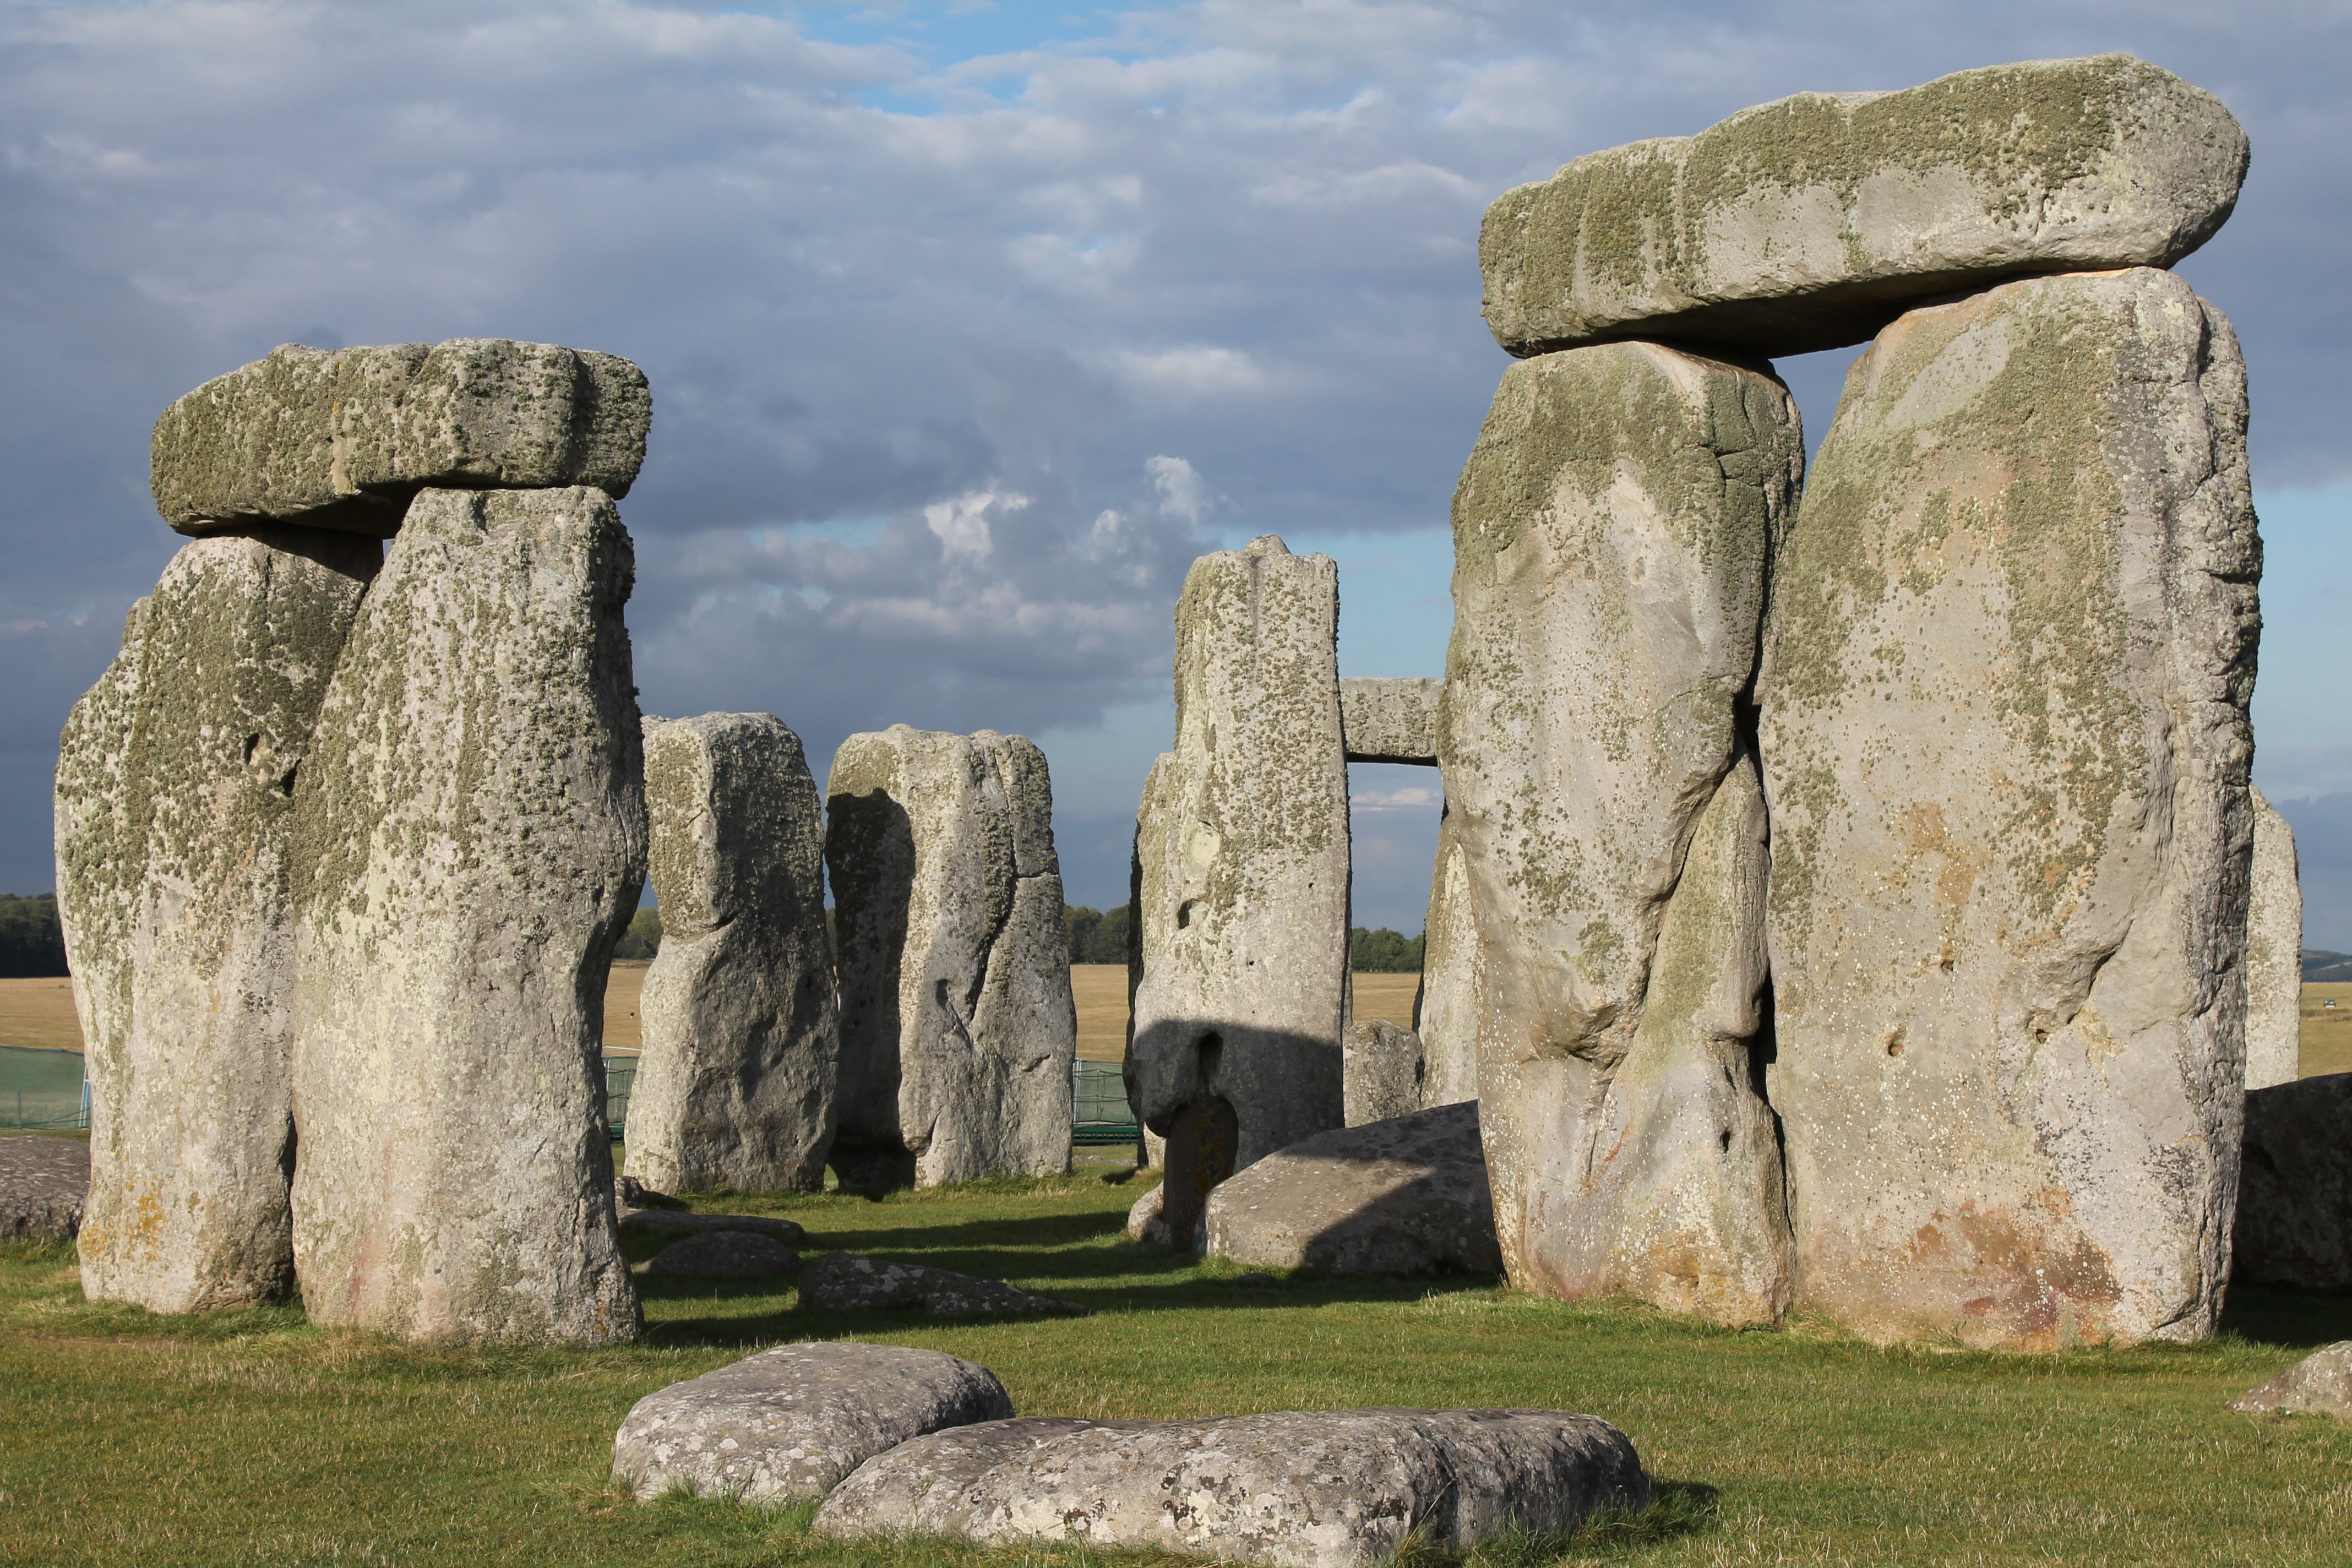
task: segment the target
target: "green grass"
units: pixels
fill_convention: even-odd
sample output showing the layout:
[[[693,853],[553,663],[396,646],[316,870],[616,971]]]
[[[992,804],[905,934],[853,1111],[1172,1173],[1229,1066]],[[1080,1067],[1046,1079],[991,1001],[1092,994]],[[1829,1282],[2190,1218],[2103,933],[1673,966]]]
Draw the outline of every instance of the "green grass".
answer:
[[[1097,1317],[935,1324],[917,1313],[801,1314],[789,1293],[653,1286],[645,1343],[614,1352],[425,1352],[307,1327],[296,1310],[262,1310],[175,1321],[81,1300],[68,1247],[0,1247],[0,1557],[8,1564],[699,1564],[1131,1563],[1160,1560],[1063,1548],[997,1554],[931,1542],[857,1549],[809,1538],[804,1518],[689,1500],[631,1504],[607,1486],[611,1433],[636,1397],[780,1339],[848,1336],[948,1349],[995,1369],[1023,1413],[1159,1417],[1367,1405],[1553,1406],[1606,1415],[1631,1434],[1665,1492],[1661,1509],[1560,1541],[1498,1540],[1480,1555],[1496,1568],[1563,1561],[1654,1563],[2318,1564],[2352,1563],[2352,1427],[2320,1419],[2237,1416],[2226,1401],[2319,1344],[2352,1336],[2352,1300],[2242,1291],[2218,1343],[2032,1357],[1869,1347],[1804,1324],[1784,1332],[1721,1333],[1638,1307],[1540,1302],[1469,1279],[1233,1283],[1234,1269],[1126,1243],[1118,1221],[1137,1190],[1082,1176],[862,1200],[836,1195],[699,1204],[792,1215],[817,1245],[872,1251],[996,1277],[1103,1309]]]

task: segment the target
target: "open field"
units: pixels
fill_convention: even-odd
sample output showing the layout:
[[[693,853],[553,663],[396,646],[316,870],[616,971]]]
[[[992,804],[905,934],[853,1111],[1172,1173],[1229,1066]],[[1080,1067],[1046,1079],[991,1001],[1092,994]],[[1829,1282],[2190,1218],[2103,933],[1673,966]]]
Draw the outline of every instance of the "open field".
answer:
[[[1071,973],[1078,1021],[1077,1057],[1083,1060],[1117,1062],[1122,1059],[1128,1015],[1127,970],[1120,964],[1073,964]],[[1354,977],[1354,1016],[1360,1019],[1386,1018],[1410,1027],[1414,996],[1420,984],[1418,973],[1356,973]]]
[[[2352,984],[2307,984],[2302,986],[2300,1038],[2302,1076],[2308,1077],[2352,1071]]]
[[[81,1037],[68,978],[0,978],[0,1045],[32,1049],[81,1050]]]
[[[709,1501],[631,1505],[607,1489],[610,1434],[635,1398],[779,1339],[845,1336],[948,1349],[994,1368],[1024,1414],[1165,1416],[1363,1405],[1550,1406],[1598,1412],[1622,1426],[1695,1521],[1661,1538],[1601,1541],[1559,1560],[1650,1563],[2341,1564],[2352,1537],[2352,1428],[2320,1419],[2235,1416],[2225,1402],[2316,1345],[2352,1335],[2352,1301],[2239,1291],[2221,1342],[2032,1357],[1873,1348],[1804,1324],[1789,1332],[1721,1333],[1637,1307],[1540,1302],[1470,1279],[1233,1283],[1232,1268],[1124,1241],[1118,1219],[1139,1189],[1078,1177],[863,1199],[732,1200],[728,1206],[791,1215],[814,1242],[995,1276],[1101,1308],[1099,1317],[946,1325],[909,1313],[800,1314],[790,1291],[655,1286],[646,1344],[608,1352],[424,1352],[308,1328],[290,1308],[173,1321],[81,1301],[68,1247],[0,1247],[0,1384],[9,1391],[0,1458],[0,1564],[1078,1564],[1137,1561],[1101,1552],[985,1553],[925,1545],[854,1550],[808,1539],[799,1521]]]

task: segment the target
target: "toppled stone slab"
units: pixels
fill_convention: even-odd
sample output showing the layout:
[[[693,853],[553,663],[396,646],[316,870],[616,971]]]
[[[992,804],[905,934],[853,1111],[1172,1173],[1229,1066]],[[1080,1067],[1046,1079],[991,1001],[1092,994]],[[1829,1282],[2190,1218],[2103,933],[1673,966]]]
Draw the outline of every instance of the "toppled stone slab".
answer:
[[[639,728],[623,611],[633,579],[632,545],[611,500],[600,489],[427,491],[418,496],[355,625],[322,708],[296,811],[304,874],[297,945],[293,1102],[300,1148],[293,1190],[296,1263],[310,1319],[424,1342],[606,1343],[634,1338],[640,1321],[631,1275],[618,1244],[601,1058],[602,1001],[611,953],[637,905],[646,847]]]
[[[1351,1023],[1342,1040],[1344,1113],[1347,1127],[1355,1128],[1423,1109],[1426,1067],[1420,1040],[1413,1031],[1384,1018]]]
[[[760,1235],[783,1244],[797,1245],[805,1239],[804,1228],[795,1222],[782,1218],[654,1209],[638,1209],[621,1212],[618,1223],[619,1233],[625,1239],[642,1240],[728,1232]]]
[[[71,1240],[80,1227],[90,1170],[89,1144],[82,1139],[21,1135],[0,1136],[0,1241]]]
[[[2022,280],[1903,316],[1856,361],[1772,574],[1773,622],[1759,689],[1760,745],[1771,808],[1770,950],[1777,1047],[1768,1094],[1783,1123],[1801,1305],[1875,1340],[1950,1335],[1972,1345],[2041,1350],[2072,1342],[2202,1339],[2213,1331],[2222,1295],[2240,1144],[2252,735],[2261,549],[2247,478],[2244,364],[2226,321],[2174,274],[2144,268]]]
[[[2249,160],[2246,134],[2218,99],[2142,60],[2115,54],[1975,68],[1897,92],[1799,95],[1744,110],[1695,136],[1648,140],[1576,159],[1549,179],[1510,190],[1489,207],[1480,235],[1486,318],[1498,343],[1522,356],[1614,338],[1667,339],[1771,356],[1859,343],[1917,302],[2026,274],[2171,265],[2209,239],[2231,213]]]
[[[629,1172],[664,1190],[820,1191],[835,1126],[840,1047],[832,950],[825,930],[822,805],[797,736],[771,714],[710,714],[646,724],[645,749],[651,879],[662,915],[663,942],[645,978],[639,1008],[643,1046],[629,1104],[626,1156]]]
[[[1092,1315],[1096,1309],[1033,1294],[998,1280],[984,1279],[925,1266],[894,1263],[853,1254],[826,1253],[808,1263],[802,1279],[800,1303],[805,1309],[820,1310],[855,1310],[919,1306],[934,1316],[969,1316],[999,1313],[1047,1313],[1062,1315]]]
[[[1374,679],[1344,677],[1339,681],[1346,761],[1435,765],[1437,718],[1444,683],[1439,678]]]
[[[1131,1240],[1166,1246],[1183,1245],[1172,1234],[1164,1217],[1166,1195],[1165,1179],[1138,1198],[1129,1209],[1125,1225],[1125,1234]],[[1197,1219],[1192,1230],[1197,1235]]]
[[[1503,1272],[1475,1102],[1418,1110],[1381,1121],[1319,1134],[1268,1156],[1219,1185],[1207,1200],[1204,1250],[1243,1264],[1268,1268],[1308,1268],[1333,1274],[1414,1274],[1453,1268],[1486,1273]]]
[[[898,727],[848,737],[835,754],[828,788],[826,854],[835,896],[840,1001],[839,1123],[830,1158],[845,1187],[862,1191],[1069,1170],[1076,1026],[1046,760],[1031,741],[987,731],[965,736]]]
[[[2231,1409],[2251,1413],[2319,1414],[2352,1422],[2352,1340],[2331,1344],[2232,1402]]]
[[[2254,816],[2246,942],[2246,1089],[2252,1090],[2292,1082],[2301,1075],[2300,1049],[2303,907],[2295,842],[2292,827],[2257,788],[2249,790]]]
[[[293,343],[197,388],[169,406],[156,423],[152,446],[152,487],[163,518],[182,532],[205,533],[258,518],[385,535],[397,531],[409,498],[425,487],[540,489],[586,484],[624,498],[641,466],[652,410],[647,384],[636,366],[614,355],[498,339],[455,339],[436,345],[399,344],[321,351]]]
[[[2247,1092],[2232,1254],[2232,1279],[2245,1283],[2352,1294],[2352,1072],[2310,1078]]]
[[[796,1273],[801,1268],[800,1254],[771,1237],[746,1231],[711,1231],[688,1237],[669,1245],[647,1262],[645,1272],[653,1277],[688,1276],[716,1278],[761,1277]]]
[[[984,1367],[940,1352],[895,1346],[835,1342],[782,1344],[695,1379],[667,1386],[637,1401],[615,1434],[614,1478],[643,1500],[677,1489],[777,1507],[823,1496],[866,1460],[922,1435],[950,1427],[1012,1417],[1013,1405],[997,1378]]]
[[[1076,1541],[1095,1548],[1159,1549],[1195,1556],[1308,1568],[1365,1568],[1389,1560],[1415,1530],[1437,1550],[1458,1552],[1514,1524],[1536,1532],[1565,1532],[1599,1510],[1633,1511],[1649,1505],[1654,1490],[1631,1442],[1605,1420],[1545,1410],[1363,1410],[1281,1413],[1162,1424],[1083,1423],[1057,1432],[1040,1422],[962,1429],[917,1439],[870,1460],[839,1486],[817,1512],[812,1529],[837,1539],[912,1533],[966,1537],[978,1542]]]
[[[296,821],[296,784],[312,779],[315,722],[383,552],[373,538],[267,523],[184,544],[128,620],[121,651],[72,713],[59,742],[55,804],[58,906],[87,1055],[91,1109],[89,1193],[79,1238],[85,1293],[163,1312],[187,1312],[282,1300],[295,1288],[289,1186],[295,1134],[289,1087],[297,877],[306,857]]]

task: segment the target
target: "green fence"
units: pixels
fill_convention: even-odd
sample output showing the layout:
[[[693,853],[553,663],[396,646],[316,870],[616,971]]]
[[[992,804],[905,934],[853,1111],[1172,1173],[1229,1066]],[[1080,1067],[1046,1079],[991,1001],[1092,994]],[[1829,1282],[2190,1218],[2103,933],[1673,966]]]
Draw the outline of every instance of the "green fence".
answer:
[[[617,1057],[609,1055],[603,1058],[607,1101],[607,1115],[612,1139],[616,1143],[624,1142],[626,1116],[638,1060],[635,1056]]]
[[[1135,1143],[1140,1132],[1127,1097],[1121,1068],[1118,1064],[1079,1060],[1073,1064],[1073,1144],[1079,1146],[1106,1146]]]
[[[76,1052],[0,1047],[0,1128],[76,1129],[88,1127],[88,1099],[82,1054]]]

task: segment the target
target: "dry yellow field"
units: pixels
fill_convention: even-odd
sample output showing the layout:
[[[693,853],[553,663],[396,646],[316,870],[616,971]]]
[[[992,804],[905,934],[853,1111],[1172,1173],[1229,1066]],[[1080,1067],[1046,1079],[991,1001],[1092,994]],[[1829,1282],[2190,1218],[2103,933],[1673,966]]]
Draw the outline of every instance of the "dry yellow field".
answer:
[[[1121,964],[1073,964],[1073,989],[1077,1016],[1077,1055],[1080,1060],[1116,1062],[1123,1058],[1128,1012],[1127,971]],[[1410,1027],[1419,976],[1413,973],[1359,973],[1354,976],[1354,1016],[1360,1019],[1384,1018]]]
[[[2352,984],[2304,984],[2301,991],[2300,1070],[2305,1078],[2352,1071]]]
[[[69,980],[59,978],[0,978],[0,1046],[36,1049],[80,1051],[82,1042]]]
[[[634,1053],[641,1048],[641,1023],[639,1014],[639,999],[649,961],[615,961],[611,968],[605,997],[605,1049],[609,1052]]]

